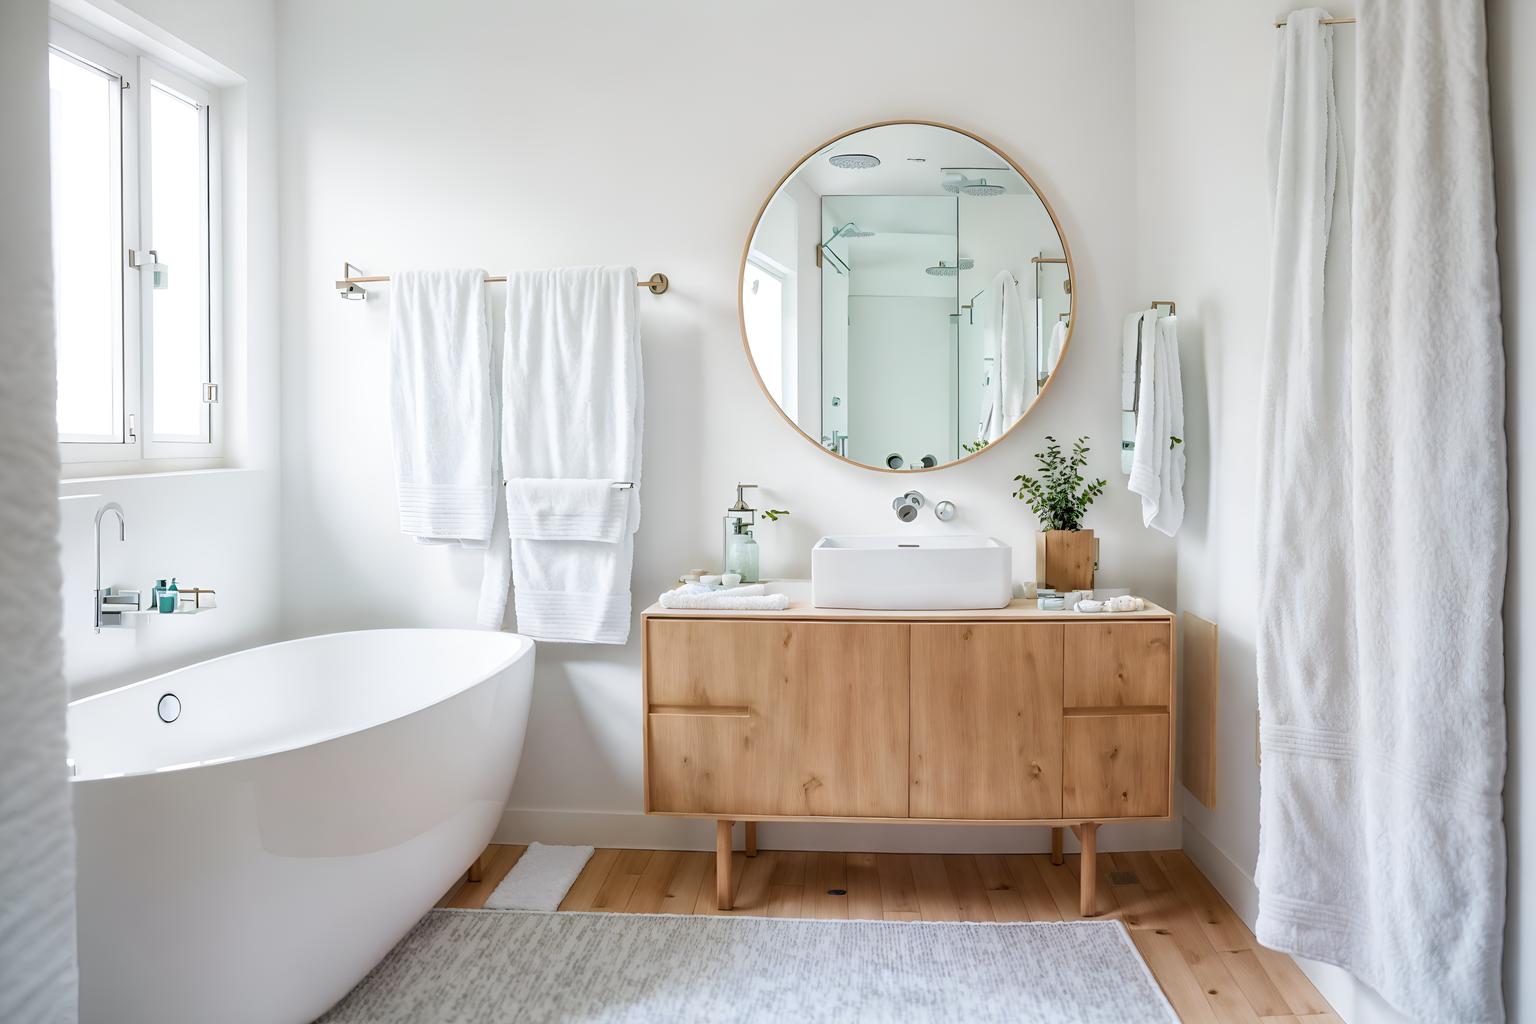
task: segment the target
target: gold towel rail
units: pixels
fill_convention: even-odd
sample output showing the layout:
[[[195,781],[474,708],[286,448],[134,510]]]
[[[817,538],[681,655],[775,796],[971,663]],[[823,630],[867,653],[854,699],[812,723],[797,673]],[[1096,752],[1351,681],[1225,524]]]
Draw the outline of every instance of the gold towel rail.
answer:
[[[335,281],[335,286],[341,296],[350,299],[362,299],[368,294],[361,284],[388,282],[392,279],[389,275],[352,275],[353,266],[348,262],[344,267],[343,276]],[[666,293],[670,285],[669,278],[664,273],[656,272],[648,278],[637,281],[637,287],[647,288],[652,294],[659,295]],[[489,275],[485,279],[487,283],[505,283],[508,278],[504,275]]]
[[[1319,23],[1325,25],[1352,25],[1357,23],[1357,19],[1352,17],[1344,18],[1332,18],[1322,19]],[[1282,28],[1287,24],[1286,20],[1277,20],[1274,24],[1276,28]]]
[[[1176,303],[1172,300],[1153,300],[1149,308],[1156,310],[1157,307],[1165,305],[1169,307],[1169,315],[1177,315],[1176,310]]]

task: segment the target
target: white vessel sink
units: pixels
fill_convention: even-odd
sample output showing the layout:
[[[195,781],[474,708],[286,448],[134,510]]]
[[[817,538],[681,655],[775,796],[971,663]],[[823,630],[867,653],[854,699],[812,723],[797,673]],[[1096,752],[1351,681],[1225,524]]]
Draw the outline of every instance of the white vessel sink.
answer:
[[[812,550],[812,602],[816,607],[889,610],[964,609],[1002,608],[1012,600],[1012,548],[994,539],[980,536],[943,535],[939,536],[828,536],[818,541]]]

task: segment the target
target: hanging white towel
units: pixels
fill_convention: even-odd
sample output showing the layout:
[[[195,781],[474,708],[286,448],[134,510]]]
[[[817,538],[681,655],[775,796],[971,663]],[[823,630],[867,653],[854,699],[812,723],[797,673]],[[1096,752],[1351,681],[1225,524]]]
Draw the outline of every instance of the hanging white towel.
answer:
[[[1011,271],[1003,270],[996,275],[978,301],[983,303],[986,314],[986,353],[993,358],[993,368],[982,402],[977,436],[991,442],[1000,439],[1027,410],[1037,391],[1035,355],[1029,323],[1018,287]]]
[[[618,644],[627,642],[631,615],[630,587],[634,532],[638,528],[643,393],[634,268],[573,268],[509,274],[502,381],[502,466],[507,485],[507,541],[518,631],[538,640]],[[505,562],[487,567],[478,619],[482,625],[498,629],[505,614]],[[615,482],[633,483],[625,490],[612,487]]]
[[[1178,349],[1176,316],[1151,316],[1142,319],[1143,334],[1152,336],[1143,346],[1136,438],[1128,489],[1140,496],[1144,526],[1174,537],[1182,522],[1184,511],[1183,493],[1185,462],[1183,400]]]
[[[390,310],[391,366],[391,414],[401,532],[427,543],[457,542],[476,547],[485,547],[491,534],[495,499],[495,426],[492,393],[492,351],[485,302],[485,271],[477,269],[423,271],[403,270],[393,274]]]
[[[1335,166],[1341,189],[1332,222],[1343,225],[1344,170],[1328,72],[1331,30],[1316,24],[1321,12],[1292,13],[1281,41],[1272,311],[1262,413],[1268,459],[1261,473],[1261,611],[1258,653],[1262,740],[1258,939],[1268,946],[1344,966],[1408,1016],[1425,1021],[1503,1021],[1500,982],[1506,864],[1500,799],[1505,760],[1501,618],[1507,521],[1503,420],[1504,370],[1498,310],[1484,12],[1481,0],[1362,0],[1357,30],[1357,152],[1352,245],[1324,245]],[[1354,299],[1347,331],[1335,326],[1338,301],[1323,255],[1329,268],[1349,264]],[[1380,595],[1412,595],[1387,609]]]
[[[1065,347],[1069,326],[1065,319],[1058,318],[1052,329],[1049,345],[1049,354],[1046,371],[1047,374],[1054,373]]]

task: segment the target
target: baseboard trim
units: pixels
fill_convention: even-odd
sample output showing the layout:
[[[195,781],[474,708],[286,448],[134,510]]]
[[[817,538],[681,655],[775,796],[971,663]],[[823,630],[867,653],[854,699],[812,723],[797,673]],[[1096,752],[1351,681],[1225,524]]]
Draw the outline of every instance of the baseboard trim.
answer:
[[[758,843],[761,848],[837,852],[942,853],[1046,853],[1051,846],[1048,827],[892,825],[860,823],[763,822],[758,827]],[[580,811],[527,808],[507,808],[492,840],[496,843],[524,844],[533,841],[628,849],[714,850],[714,825],[712,820],[662,817],[624,811]],[[1175,821],[1105,825],[1099,833],[1099,849],[1104,852],[1180,848],[1180,824]],[[1066,837],[1067,850],[1076,851],[1076,842],[1069,832]]]
[[[1410,1024],[1409,1019],[1390,1007],[1376,992],[1347,972],[1335,966],[1295,956],[1295,961],[1345,1024]],[[1255,879],[1198,829],[1187,818],[1183,823],[1184,851],[1250,928],[1254,929],[1258,907],[1258,893]]]

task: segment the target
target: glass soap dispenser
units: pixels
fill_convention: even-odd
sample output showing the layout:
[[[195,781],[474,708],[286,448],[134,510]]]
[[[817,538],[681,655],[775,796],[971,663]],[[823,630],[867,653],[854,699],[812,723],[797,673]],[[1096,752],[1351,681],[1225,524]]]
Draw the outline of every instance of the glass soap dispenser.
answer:
[[[736,503],[727,510],[723,520],[723,556],[724,572],[739,574],[743,583],[757,583],[759,578],[759,550],[753,534],[755,524],[756,510],[744,501],[744,489],[757,488],[755,484],[738,483]]]

